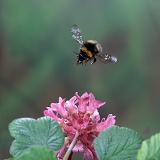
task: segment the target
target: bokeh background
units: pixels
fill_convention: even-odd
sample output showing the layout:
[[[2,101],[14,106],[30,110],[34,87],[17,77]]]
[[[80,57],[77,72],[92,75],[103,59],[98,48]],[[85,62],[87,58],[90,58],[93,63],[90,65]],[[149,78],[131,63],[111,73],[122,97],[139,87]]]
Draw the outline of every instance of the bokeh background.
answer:
[[[80,95],[87,91],[93,93],[98,100],[106,101],[106,105],[100,109],[101,117],[106,117],[110,113],[116,115],[116,124],[120,126],[124,126],[135,130],[141,134],[144,139],[160,131],[160,32],[160,0],[103,0],[99,1],[95,0],[62,0],[58,1],[50,0],[0,0],[0,159],[9,158],[9,148],[13,139],[9,136],[8,125],[13,119],[24,117],[28,117],[37,118],[43,116],[43,110],[53,102],[58,102],[58,96],[69,99],[78,91]],[[71,28],[73,24],[77,24],[81,29],[84,40],[91,39],[96,39],[103,45],[103,52],[114,55],[118,58],[118,62],[114,64],[104,64],[97,61],[93,66],[88,63],[86,67],[81,65],[74,67],[77,58],[73,51],[79,51],[79,44],[74,41],[71,37]]]

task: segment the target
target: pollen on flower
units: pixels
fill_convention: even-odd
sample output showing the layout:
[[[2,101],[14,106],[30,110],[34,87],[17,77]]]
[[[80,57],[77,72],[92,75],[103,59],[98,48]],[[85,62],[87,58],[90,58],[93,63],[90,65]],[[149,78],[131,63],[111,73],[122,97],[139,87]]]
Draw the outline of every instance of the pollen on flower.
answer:
[[[106,103],[95,99],[94,94],[85,92],[82,96],[79,96],[77,92],[75,94],[70,100],[66,101],[65,99],[59,98],[59,102],[57,103],[51,103],[50,107],[47,107],[46,111],[45,109],[44,111],[44,115],[55,119],[61,126],[63,131],[66,135],[65,141],[63,146],[62,147],[58,152],[57,150],[57,157],[59,160],[64,156],[65,152],[65,151],[70,145],[76,136],[78,137],[77,138],[73,147],[72,148],[72,152],[83,152],[84,154],[84,158],[86,157],[90,160],[97,160],[97,157],[94,148],[93,144],[93,140],[97,137],[99,133],[108,127],[115,124],[115,118],[116,116],[111,115],[110,113],[106,119],[104,117],[100,122],[100,117],[99,113],[97,109],[105,104]]]

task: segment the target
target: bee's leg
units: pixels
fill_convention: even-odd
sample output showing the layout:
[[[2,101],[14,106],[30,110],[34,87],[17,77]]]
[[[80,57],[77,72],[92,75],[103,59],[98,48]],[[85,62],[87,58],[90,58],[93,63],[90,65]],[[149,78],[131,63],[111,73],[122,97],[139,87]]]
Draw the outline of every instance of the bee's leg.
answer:
[[[77,61],[74,66],[75,67],[79,64],[78,61]]]
[[[75,67],[80,64],[81,64],[83,65],[83,61],[77,60],[74,66]]]
[[[92,61],[91,64],[95,63],[96,62],[96,58],[94,57],[93,63]]]
[[[86,65],[89,60],[89,58],[85,58],[83,61],[84,65],[86,66]]]
[[[88,59],[85,59],[84,62],[83,60],[85,67],[88,61]]]

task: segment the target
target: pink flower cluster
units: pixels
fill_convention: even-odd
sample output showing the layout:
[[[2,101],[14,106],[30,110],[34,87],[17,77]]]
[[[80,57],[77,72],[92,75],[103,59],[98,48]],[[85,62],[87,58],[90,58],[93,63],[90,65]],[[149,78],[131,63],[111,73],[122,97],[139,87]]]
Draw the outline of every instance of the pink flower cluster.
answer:
[[[57,155],[58,159],[62,159],[64,155],[65,150],[69,147],[73,140],[77,134],[77,138],[75,144],[72,149],[72,152],[83,152],[84,154],[84,160],[86,157],[90,160],[97,160],[97,158],[93,144],[93,140],[97,137],[99,133],[108,127],[115,124],[115,118],[116,116],[111,115],[110,113],[106,119],[104,117],[100,122],[100,117],[99,113],[97,109],[105,104],[105,103],[95,99],[94,95],[91,93],[85,93],[81,96],[80,97],[76,91],[75,96],[74,96],[68,101],[59,97],[59,102],[57,103],[51,103],[51,106],[47,108],[44,112],[44,115],[55,119],[59,123],[63,130],[63,131],[66,135],[65,141],[63,146],[62,147],[58,152],[57,150]]]

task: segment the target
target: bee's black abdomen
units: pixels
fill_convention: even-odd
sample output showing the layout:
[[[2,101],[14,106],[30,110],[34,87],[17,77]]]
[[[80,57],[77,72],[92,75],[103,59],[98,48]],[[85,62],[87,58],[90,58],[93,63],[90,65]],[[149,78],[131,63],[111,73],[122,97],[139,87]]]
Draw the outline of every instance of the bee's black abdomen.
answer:
[[[97,51],[95,44],[89,43],[87,42],[88,41],[84,42],[83,46],[87,48],[87,50],[94,54],[94,53],[98,53],[98,49]]]
[[[97,41],[93,40],[87,40],[89,41],[85,41],[82,46],[86,47],[88,51],[92,52],[94,54],[101,52],[102,52],[102,47],[101,46]]]

